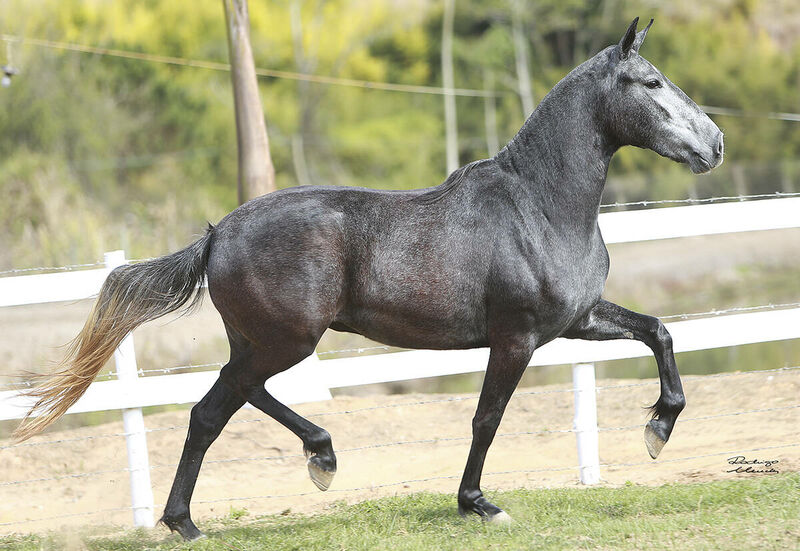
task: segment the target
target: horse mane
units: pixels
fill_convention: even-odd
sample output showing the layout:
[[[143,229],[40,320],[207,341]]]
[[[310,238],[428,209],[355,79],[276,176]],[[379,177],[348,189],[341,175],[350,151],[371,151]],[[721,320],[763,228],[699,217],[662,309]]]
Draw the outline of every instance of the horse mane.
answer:
[[[439,201],[449,194],[463,183],[465,178],[475,166],[487,161],[489,159],[482,159],[470,163],[452,172],[443,183],[435,187],[431,188],[416,196],[415,199],[425,204],[431,204]]]

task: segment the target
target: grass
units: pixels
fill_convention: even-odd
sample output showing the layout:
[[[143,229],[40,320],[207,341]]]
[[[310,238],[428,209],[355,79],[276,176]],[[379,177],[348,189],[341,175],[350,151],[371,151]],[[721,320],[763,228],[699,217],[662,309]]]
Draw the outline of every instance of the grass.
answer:
[[[120,531],[106,528],[70,534],[18,535],[0,538],[0,548],[10,551],[59,549],[164,550],[360,550],[585,549],[780,550],[800,549],[800,472],[694,484],[675,484],[653,487],[633,485],[617,488],[519,490],[493,493],[488,496],[511,513],[516,521],[509,525],[491,525],[474,518],[461,519],[456,513],[455,496],[425,493],[369,501],[354,505],[336,504],[329,513],[310,516],[278,515],[251,518],[244,509],[232,509],[230,516],[200,523],[209,538],[192,544],[182,543],[176,535],[168,535],[165,529]]]

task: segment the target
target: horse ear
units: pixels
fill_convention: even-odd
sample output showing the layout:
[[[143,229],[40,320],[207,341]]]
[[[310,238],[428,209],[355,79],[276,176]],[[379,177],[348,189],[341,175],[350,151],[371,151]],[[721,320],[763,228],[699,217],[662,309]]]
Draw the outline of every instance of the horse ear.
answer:
[[[648,31],[652,25],[654,21],[652,18],[646,28],[641,31],[637,33],[632,47],[632,51],[639,53],[638,52],[646,36]]]
[[[625,34],[622,38],[619,44],[621,60],[627,59],[629,55],[636,38],[636,28],[638,23],[639,17],[636,17],[629,26]]]

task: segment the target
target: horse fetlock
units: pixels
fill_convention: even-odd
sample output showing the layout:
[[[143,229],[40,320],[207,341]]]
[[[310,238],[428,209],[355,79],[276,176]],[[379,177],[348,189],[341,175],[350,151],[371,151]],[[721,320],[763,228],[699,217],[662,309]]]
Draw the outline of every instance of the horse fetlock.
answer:
[[[303,449],[306,456],[307,457],[314,454],[326,455],[327,454],[333,455],[332,439],[327,430],[320,429],[303,436]]]
[[[326,455],[314,454],[309,457],[307,461],[307,465],[310,477],[312,481],[321,491],[325,491],[329,488],[337,469],[335,456],[331,454],[330,456]]]
[[[178,532],[181,537],[186,541],[193,541],[207,537],[195,526],[188,513],[175,515],[169,515],[165,513],[158,522],[166,527],[172,532]]]
[[[666,422],[670,425],[670,430],[678,416],[682,412],[686,405],[686,401],[685,396],[681,393],[670,393],[662,393],[658,400],[650,409],[652,411],[654,418],[660,419]]]
[[[496,522],[504,522],[510,520],[510,516],[485,498],[479,490],[478,491],[460,493],[458,500],[458,512],[463,518],[470,512],[478,515],[485,521]]]

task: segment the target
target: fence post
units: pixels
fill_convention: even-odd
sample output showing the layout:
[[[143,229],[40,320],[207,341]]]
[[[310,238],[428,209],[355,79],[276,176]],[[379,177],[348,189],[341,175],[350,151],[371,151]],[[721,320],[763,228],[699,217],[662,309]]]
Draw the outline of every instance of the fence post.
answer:
[[[135,526],[154,527],[154,501],[150,477],[150,470],[144,421],[141,407],[122,410],[127,449],[130,478],[131,499]],[[130,381],[138,378],[138,373],[132,334],[128,334],[114,352],[117,378],[121,381]],[[118,266],[126,264],[124,251],[119,250],[105,253],[104,260],[109,272]]]
[[[573,369],[574,397],[575,408],[574,429],[576,434],[581,483],[586,485],[595,484],[600,481],[596,396],[594,364],[574,364]]]

